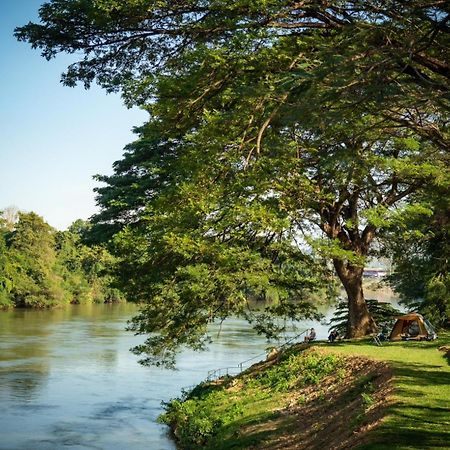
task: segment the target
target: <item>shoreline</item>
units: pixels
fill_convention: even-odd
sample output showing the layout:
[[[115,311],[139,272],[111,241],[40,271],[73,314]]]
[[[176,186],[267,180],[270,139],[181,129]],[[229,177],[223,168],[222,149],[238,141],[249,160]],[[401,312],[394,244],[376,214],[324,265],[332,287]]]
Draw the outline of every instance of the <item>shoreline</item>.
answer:
[[[437,366],[444,380],[450,378],[450,368],[444,353],[436,350],[450,343],[450,336],[447,332],[439,342],[424,342],[411,345],[403,343],[390,343],[382,347],[373,346],[370,341],[348,341],[335,344],[316,343],[312,345],[296,344],[275,357],[255,364],[238,376],[222,378],[212,382],[199,384],[189,393],[166,404],[166,413],[160,417],[160,422],[167,424],[175,441],[183,449],[227,450],[232,448],[238,450],[285,450],[330,448],[337,449],[352,448],[371,449],[414,448],[416,438],[411,430],[411,424],[427,433],[427,439],[437,448],[446,448],[450,433],[438,431],[446,423],[445,412],[436,408],[442,401],[442,392],[434,387],[434,372]],[[424,413],[423,398],[432,413],[427,423],[415,424],[414,415],[420,416]],[[425,355],[427,361],[433,362],[432,366],[416,373],[416,368]],[[405,372],[412,375],[404,387],[403,377]],[[405,416],[404,407],[412,417]]]

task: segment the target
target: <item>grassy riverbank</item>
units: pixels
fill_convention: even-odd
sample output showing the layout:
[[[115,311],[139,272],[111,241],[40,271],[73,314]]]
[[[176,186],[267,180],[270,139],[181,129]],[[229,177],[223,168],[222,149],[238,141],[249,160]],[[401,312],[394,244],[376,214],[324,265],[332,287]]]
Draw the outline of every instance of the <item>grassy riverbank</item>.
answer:
[[[387,362],[393,372],[394,393],[391,405],[386,412],[386,417],[382,424],[374,433],[372,437],[374,443],[363,448],[374,450],[395,449],[417,449],[450,448],[450,353],[450,334],[442,334],[437,341],[429,342],[409,342],[389,343],[381,347],[359,343],[337,345],[336,349],[340,354],[351,355],[358,355],[363,354],[371,358]],[[438,350],[439,347],[447,347],[447,352]]]
[[[274,359],[257,364],[239,376],[201,385],[182,399],[177,399],[168,404],[167,412],[161,419],[170,426],[184,449],[200,448],[221,450],[232,449],[296,449],[333,448],[400,449],[449,448],[450,367],[444,353],[438,350],[439,346],[450,345],[450,335],[446,335],[434,342],[411,342],[389,343],[379,348],[366,341],[340,343],[335,345],[319,344],[307,348],[303,345],[296,345]]]

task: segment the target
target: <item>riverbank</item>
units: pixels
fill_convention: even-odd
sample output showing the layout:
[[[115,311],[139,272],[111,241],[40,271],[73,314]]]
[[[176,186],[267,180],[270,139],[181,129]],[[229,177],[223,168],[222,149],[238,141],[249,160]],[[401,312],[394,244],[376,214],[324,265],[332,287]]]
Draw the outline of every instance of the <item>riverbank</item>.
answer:
[[[239,376],[197,386],[191,393],[168,404],[166,414],[160,419],[169,425],[183,449],[201,448],[222,450],[231,449],[312,449],[327,448],[402,449],[447,448],[450,441],[448,404],[450,400],[450,367],[444,353],[437,348],[450,345],[450,335],[445,335],[437,341],[388,343],[379,348],[368,341],[348,342],[331,345],[319,343],[313,346],[295,345],[282,354],[253,366]]]

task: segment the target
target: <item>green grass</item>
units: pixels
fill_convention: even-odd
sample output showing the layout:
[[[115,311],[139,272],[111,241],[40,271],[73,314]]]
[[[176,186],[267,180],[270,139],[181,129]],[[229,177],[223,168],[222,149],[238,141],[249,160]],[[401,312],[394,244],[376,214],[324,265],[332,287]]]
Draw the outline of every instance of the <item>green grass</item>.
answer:
[[[394,397],[380,426],[365,436],[364,442],[371,442],[358,447],[362,450],[450,449],[450,367],[444,353],[438,350],[438,346],[450,346],[450,334],[444,334],[435,342],[410,342],[386,343],[380,347],[367,340],[342,342],[331,345],[319,342],[304,352],[300,346],[293,348],[284,354],[278,364],[267,367],[262,366],[238,377],[225,380],[222,384],[202,384],[181,399],[174,399],[166,407],[166,414],[161,417],[161,421],[171,426],[183,449],[236,450],[267,448],[281,436],[289,436],[299,432],[298,417],[280,412],[292,404],[318,407],[318,415],[300,433],[315,433],[314,428],[328,439],[327,411],[336,409],[341,412],[339,427],[349,430],[350,434],[364,427],[376,398],[376,373],[361,374],[348,383],[345,356],[363,356],[387,362],[393,372]],[[304,393],[311,389],[315,391],[314,401],[305,398]],[[331,396],[325,392],[333,385],[338,389]],[[325,376],[328,381],[323,385]]]
[[[311,350],[307,352],[294,350],[284,353],[278,364],[252,371],[218,385],[210,384],[200,385],[184,398],[172,400],[166,407],[166,412],[159,420],[171,426],[183,449],[196,449],[200,447],[208,449],[244,449],[256,445],[272,433],[265,425],[279,416],[278,410],[286,406],[292,399],[292,394],[304,387],[318,385],[323,378],[339,371],[343,364],[343,358],[336,355]],[[289,420],[284,422],[284,426],[289,426]],[[253,431],[241,433],[242,429]],[[302,402],[300,398],[295,400]],[[262,424],[263,428],[257,428]]]
[[[393,370],[395,394],[394,403],[388,410],[388,415],[386,419],[373,435],[373,443],[359,448],[366,450],[373,450],[396,449],[400,450],[415,449],[437,449],[450,448],[450,369],[449,362],[446,358],[444,352],[437,350],[442,345],[450,346],[450,334],[442,334],[437,341],[425,342],[405,342],[385,343],[381,348],[366,341],[354,343],[339,343],[332,349],[340,354],[351,355],[363,355],[375,359],[386,361]]]

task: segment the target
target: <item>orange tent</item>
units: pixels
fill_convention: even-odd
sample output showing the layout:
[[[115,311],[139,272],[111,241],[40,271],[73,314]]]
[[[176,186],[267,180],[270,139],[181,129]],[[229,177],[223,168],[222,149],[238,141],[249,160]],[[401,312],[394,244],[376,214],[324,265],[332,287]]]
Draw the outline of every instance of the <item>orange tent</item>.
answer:
[[[391,341],[402,340],[429,340],[437,338],[435,331],[429,321],[423,318],[423,316],[417,313],[408,313],[408,314],[398,317],[396,323],[395,323],[389,338]]]

